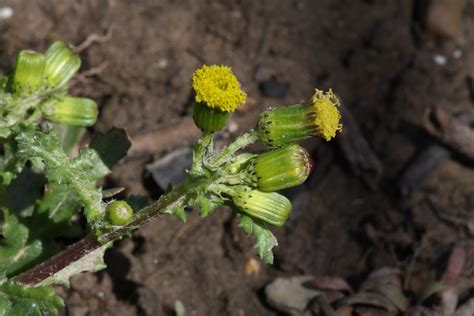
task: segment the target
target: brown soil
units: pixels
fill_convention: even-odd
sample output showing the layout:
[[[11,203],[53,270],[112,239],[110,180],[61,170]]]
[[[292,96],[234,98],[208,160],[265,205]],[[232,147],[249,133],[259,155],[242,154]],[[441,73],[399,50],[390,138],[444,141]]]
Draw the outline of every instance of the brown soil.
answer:
[[[276,277],[305,274],[342,276],[356,289],[371,271],[383,266],[398,267],[405,271],[412,263],[408,291],[415,292],[428,280],[438,277],[444,266],[440,260],[454,245],[470,238],[468,230],[437,215],[433,207],[433,201],[467,222],[474,217],[474,171],[472,162],[456,155],[443,162],[409,196],[398,193],[397,181],[415,154],[433,142],[419,125],[426,107],[438,105],[453,113],[474,118],[474,108],[466,78],[472,75],[474,63],[474,4],[468,0],[463,19],[463,40],[440,40],[423,28],[417,1],[325,0],[250,1],[246,0],[198,1],[145,0],[25,1],[6,0],[1,3],[15,9],[12,19],[0,20],[2,68],[10,67],[16,51],[26,48],[44,50],[52,39],[61,39],[77,45],[91,34],[112,34],[108,40],[93,44],[81,52],[83,72],[107,62],[107,67],[98,74],[75,81],[73,92],[95,98],[101,106],[100,120],[95,130],[104,131],[114,126],[126,128],[132,138],[188,113],[191,94],[189,80],[194,70],[204,63],[231,65],[251,98],[247,110],[235,115],[241,131],[253,126],[260,110],[267,106],[295,103],[308,98],[315,88],[326,89],[332,87],[353,114],[363,135],[382,163],[384,174],[373,191],[354,173],[336,143],[311,142],[317,167],[306,185],[288,193],[295,206],[289,225],[274,231],[279,240],[274,266],[255,265],[252,242],[239,230],[229,210],[225,209],[200,222],[195,211],[185,225],[173,218],[164,218],[141,229],[131,238],[122,241],[106,255],[108,270],[95,274],[84,274],[73,278],[72,288],[64,292],[73,315],[169,315],[176,300],[182,301],[189,315],[276,315],[277,311],[268,306],[263,295],[263,287]],[[108,182],[125,186],[128,194],[157,194],[145,185],[143,168],[153,157],[123,161],[115,170]],[[260,85],[272,79],[278,82],[274,98],[264,96]],[[433,59],[437,53],[447,57],[447,65],[437,65]],[[457,48],[463,53],[460,58],[451,57]]]

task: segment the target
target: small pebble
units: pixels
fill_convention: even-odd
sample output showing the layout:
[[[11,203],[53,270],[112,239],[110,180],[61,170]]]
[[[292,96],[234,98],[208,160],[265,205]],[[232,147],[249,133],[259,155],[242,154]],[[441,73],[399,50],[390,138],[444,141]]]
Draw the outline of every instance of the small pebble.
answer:
[[[244,271],[245,275],[250,276],[258,276],[260,272],[260,262],[256,259],[252,257],[247,260],[244,267]]]
[[[452,54],[452,57],[455,59],[459,59],[461,58],[463,54],[461,50],[460,49],[456,49]]]
[[[158,61],[158,66],[160,69],[164,69],[167,68],[169,63],[167,59],[163,58],[160,58]]]
[[[10,7],[1,7],[0,10],[0,19],[8,19],[12,17],[14,12],[12,8]]]
[[[433,61],[438,65],[442,66],[446,65],[447,61],[447,58],[443,55],[439,54],[435,54],[433,57]]]
[[[238,123],[233,120],[230,120],[228,124],[228,130],[230,133],[234,133],[238,131],[239,127]]]

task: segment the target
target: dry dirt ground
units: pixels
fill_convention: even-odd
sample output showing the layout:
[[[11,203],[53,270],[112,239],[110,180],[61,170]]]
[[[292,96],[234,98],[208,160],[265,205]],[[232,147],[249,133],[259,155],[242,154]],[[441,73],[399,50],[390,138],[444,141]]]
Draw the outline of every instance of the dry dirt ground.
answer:
[[[380,162],[381,168],[376,175],[355,169],[342,142],[308,142],[317,166],[308,182],[299,189],[288,192],[295,206],[289,224],[275,231],[279,241],[274,266],[265,266],[257,260],[251,241],[239,230],[229,210],[223,209],[201,222],[193,211],[187,225],[169,217],[149,224],[107,253],[108,270],[74,277],[71,288],[63,290],[71,315],[172,315],[175,301],[181,300],[188,315],[276,315],[280,312],[266,302],[264,287],[275,278],[298,275],[335,276],[345,279],[356,291],[370,273],[385,266],[399,269],[404,293],[411,305],[416,304],[423,286],[441,278],[453,246],[471,247],[474,227],[474,166],[473,161],[438,143],[423,130],[421,122],[427,108],[438,106],[468,122],[474,122],[473,90],[474,58],[474,2],[467,0],[463,13],[460,30],[445,34],[426,24],[428,2],[411,0],[305,0],[251,1],[247,0],[199,1],[145,0],[25,1],[1,0],[0,5],[13,8],[13,16],[0,21],[1,68],[10,69],[16,51],[27,48],[44,50],[54,38],[78,45],[95,33],[100,38],[81,51],[83,76],[73,84],[73,92],[96,99],[101,109],[98,125],[90,132],[107,130],[114,126],[125,128],[133,139],[171,120],[188,115],[191,96],[189,82],[194,70],[204,63],[231,65],[250,97],[245,109],[234,116],[240,131],[252,127],[263,107],[297,103],[311,96],[314,88],[333,89],[351,112],[362,137]],[[158,192],[143,170],[160,153],[154,152],[121,162],[105,184],[125,186],[128,194],[156,196]],[[411,182],[400,177],[430,145],[445,153],[423,177]],[[470,258],[459,276],[468,280],[474,259]],[[473,292],[468,288],[459,295],[460,304],[468,300]],[[394,315],[381,307],[369,315]],[[439,299],[435,298],[426,307],[436,309]]]

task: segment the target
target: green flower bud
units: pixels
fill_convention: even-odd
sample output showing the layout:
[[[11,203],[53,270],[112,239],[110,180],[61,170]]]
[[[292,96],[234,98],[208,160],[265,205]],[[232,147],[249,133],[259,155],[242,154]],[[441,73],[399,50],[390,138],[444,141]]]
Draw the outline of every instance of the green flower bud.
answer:
[[[282,226],[287,219],[291,210],[291,202],[284,196],[275,192],[269,192],[269,193],[251,189],[247,187],[239,187],[235,189],[235,194],[233,197],[233,201],[236,207],[237,207],[243,212],[253,217],[275,226]]]
[[[107,215],[109,220],[113,225],[117,225],[121,226],[125,225],[129,223],[133,217],[133,210],[127,202],[123,201],[115,201],[107,206]]]
[[[45,75],[48,86],[53,89],[64,87],[70,79],[78,70],[80,68],[81,62],[80,58],[74,53],[62,42],[58,41],[51,45],[45,54],[46,58],[46,62]]]
[[[301,140],[315,136],[321,137],[328,141],[336,135],[336,133],[342,129],[340,122],[341,117],[338,109],[339,101],[332,91],[324,92],[317,89],[311,100],[308,104],[300,104],[266,110],[261,114],[257,129],[260,141],[270,147],[276,147],[297,142]]]
[[[13,78],[13,87],[16,93],[23,93],[30,94],[36,92],[43,87],[44,83],[44,72],[46,63],[46,59],[44,55],[33,51],[21,51],[18,55],[16,61],[16,65]]]
[[[309,155],[305,149],[295,143],[281,148],[264,153],[255,158],[253,162],[247,169],[251,173],[254,178],[259,190],[266,192],[272,192],[288,188],[299,185],[305,181],[309,175],[310,169]]]
[[[92,99],[84,98],[65,96],[67,97],[57,98],[54,97],[47,100],[43,103],[43,113],[44,117],[51,121],[62,124],[87,127],[95,124],[98,114],[97,104]]]
[[[209,107],[205,104],[197,102],[194,102],[193,111],[193,119],[196,125],[204,132],[214,133],[220,130],[224,127],[228,120],[230,116],[231,112],[225,112]]]

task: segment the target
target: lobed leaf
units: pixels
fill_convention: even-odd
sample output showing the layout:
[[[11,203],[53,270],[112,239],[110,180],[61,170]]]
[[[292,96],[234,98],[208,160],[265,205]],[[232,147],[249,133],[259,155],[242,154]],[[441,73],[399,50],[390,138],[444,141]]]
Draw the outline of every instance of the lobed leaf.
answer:
[[[30,233],[28,227],[21,223],[19,221],[16,216],[12,215],[7,209],[3,209],[4,220],[1,227],[3,238],[0,242],[0,279],[13,275],[23,270],[37,260],[43,253],[43,243],[37,239],[30,239]]]
[[[18,284],[7,282],[0,285],[0,315],[5,316],[32,315],[36,315],[40,316],[47,312],[56,314],[60,308],[64,306],[63,300],[52,288],[46,287],[35,287],[29,288]]]
[[[256,238],[255,247],[259,256],[264,262],[268,264],[272,264],[274,257],[273,258],[272,248],[278,245],[277,240],[270,230],[266,229],[263,223],[246,215],[240,215],[240,220],[239,227],[243,229],[246,233],[255,237]]]

